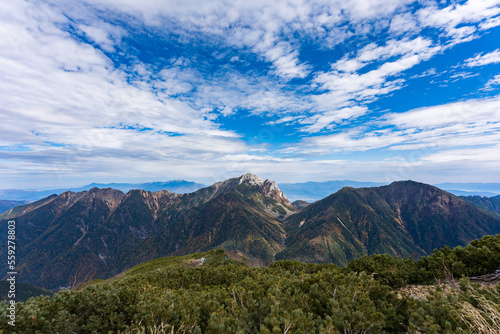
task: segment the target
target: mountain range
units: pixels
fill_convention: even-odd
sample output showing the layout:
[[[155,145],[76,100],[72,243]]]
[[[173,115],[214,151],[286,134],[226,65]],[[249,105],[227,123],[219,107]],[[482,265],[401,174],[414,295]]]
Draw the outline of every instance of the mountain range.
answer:
[[[54,194],[58,195],[69,190],[75,192],[79,192],[96,188],[111,188],[119,190],[126,193],[131,190],[144,190],[153,192],[168,189],[169,191],[181,194],[193,192],[207,186],[202,184],[183,180],[171,180],[173,181],[141,183],[92,183],[81,187],[65,189],[32,190],[18,189],[8,189],[0,190],[0,200],[28,201],[33,202]],[[386,185],[389,183],[377,182],[362,182],[347,180],[335,180],[335,181],[293,183],[279,183],[278,186],[287,196],[290,201],[303,200],[303,201],[312,202],[322,199],[334,193],[347,186],[356,188],[375,187]],[[484,196],[491,197],[500,196],[500,183],[441,183],[434,185],[457,196]]]
[[[188,194],[176,194],[169,191],[150,192],[141,190],[133,190],[125,194],[119,190],[94,188],[79,193],[67,192],[60,195],[53,195],[36,202],[13,208],[1,215],[2,219],[15,219],[17,227],[16,237],[20,250],[18,268],[21,280],[51,289],[74,285],[74,282],[93,277],[100,278],[114,276],[132,265],[166,255],[177,255],[221,247],[256,260],[263,264],[271,262],[274,255],[283,249],[282,241],[286,236],[279,220],[296,211],[274,181],[264,180],[250,174],[227,180]],[[6,229],[0,237],[6,238]]]
[[[16,236],[19,250],[17,270],[21,281],[54,290],[64,287],[73,287],[94,278],[108,278],[144,261],[170,255],[181,255],[223,247],[229,254],[255,265],[266,265],[278,259],[291,259],[309,262],[345,264],[350,260],[364,254],[387,253],[398,256],[423,256],[437,247],[463,245],[484,235],[500,233],[500,217],[436,187],[411,181],[395,182],[387,186],[364,188],[345,187],[325,198],[310,204],[299,202],[292,204],[274,181],[261,179],[253,174],[246,174],[240,177],[229,179],[189,193],[179,194],[165,190],[153,192],[132,189],[126,193],[112,188],[94,188],[79,192],[69,191],[28,204],[14,207],[0,215],[0,222],[4,227],[8,219],[16,220]],[[6,229],[2,229],[0,239],[6,239]]]
[[[28,202],[36,201],[54,194],[58,195],[67,191],[78,192],[86,191],[95,188],[111,188],[126,192],[133,190],[159,191],[167,189],[170,191],[178,193],[189,193],[198,190],[206,185],[183,180],[170,180],[172,181],[160,182],[138,183],[137,184],[125,183],[92,183],[81,187],[66,189],[31,190],[19,189],[8,189],[0,190],[0,200],[30,201]]]

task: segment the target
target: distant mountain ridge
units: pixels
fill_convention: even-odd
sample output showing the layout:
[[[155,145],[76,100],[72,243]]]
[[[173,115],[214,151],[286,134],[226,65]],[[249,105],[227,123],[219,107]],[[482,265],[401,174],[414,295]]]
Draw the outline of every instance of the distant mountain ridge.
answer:
[[[336,181],[311,182],[297,183],[279,183],[280,189],[282,189],[291,201],[302,200],[312,202],[322,199],[340,190],[344,187],[364,188],[384,186],[389,184],[389,182],[361,182],[348,180]],[[439,188],[449,192],[457,196],[487,196],[489,197],[500,196],[500,183],[441,183],[433,185]]]
[[[20,205],[26,204],[29,202],[25,201],[21,201],[7,200],[0,200],[0,214],[4,212],[13,207]]]
[[[292,259],[313,262],[332,262],[341,264],[362,254],[387,253],[400,256],[419,256],[427,254],[437,247],[463,245],[486,234],[500,233],[500,217],[488,213],[457,197],[435,187],[411,181],[395,182],[388,186],[356,189],[348,186],[321,200],[311,204],[296,202],[292,204],[274,181],[262,179],[252,173],[219,182],[191,193],[179,194],[166,190],[154,192],[133,189],[127,193],[112,188],[100,189],[96,188],[76,193],[70,191],[48,197],[33,203],[15,207],[0,215],[0,224],[5,224],[7,219],[15,219],[17,227],[17,243],[22,250],[19,254],[19,280],[51,289],[73,286],[90,279],[111,277],[130,267],[148,260],[170,255],[181,255],[221,248],[256,264],[268,264],[277,259]],[[6,239],[6,232],[2,229],[0,239]]]
[[[452,189],[444,189],[447,191],[457,196],[472,196],[489,197],[493,197],[497,196],[498,192],[495,193],[486,191],[467,191]]]
[[[111,188],[127,192],[134,189],[150,191],[152,192],[166,190],[177,193],[191,193],[206,186],[202,184],[183,180],[171,180],[173,181],[142,183],[135,184],[127,183],[94,183],[81,187],[65,189],[39,190],[8,189],[0,190],[0,200],[36,201],[53,194],[58,195],[66,191],[80,192],[94,188]],[[340,190],[346,186],[357,188],[376,187],[385,185],[389,182],[362,182],[346,180],[333,180],[335,181],[292,183],[279,183],[278,186],[287,196],[290,201],[302,200],[309,202],[314,202]],[[457,196],[484,196],[491,197],[500,196],[500,183],[442,183],[434,185]]]
[[[58,195],[67,191],[78,192],[87,191],[93,188],[111,188],[119,190],[126,193],[127,192],[135,189],[156,192],[154,191],[168,190],[177,193],[188,193],[193,192],[201,188],[205,187],[205,185],[193,182],[182,180],[170,180],[172,181],[143,183],[134,184],[128,183],[94,183],[81,187],[67,189],[35,190],[10,189],[0,190],[0,199],[27,201],[36,201],[53,194]]]
[[[279,185],[280,189],[284,192],[291,201],[301,200],[303,201],[312,202],[319,200],[336,192],[347,186],[359,188],[364,187],[375,187],[384,185],[387,183],[375,182],[361,182],[346,180],[335,180],[333,181],[315,182],[311,181],[302,183],[280,183]]]
[[[490,197],[500,196],[500,183],[456,183],[446,182],[444,183],[435,184],[435,186],[453,193],[458,196],[459,195],[487,196]],[[455,192],[464,192],[460,193],[455,194]]]

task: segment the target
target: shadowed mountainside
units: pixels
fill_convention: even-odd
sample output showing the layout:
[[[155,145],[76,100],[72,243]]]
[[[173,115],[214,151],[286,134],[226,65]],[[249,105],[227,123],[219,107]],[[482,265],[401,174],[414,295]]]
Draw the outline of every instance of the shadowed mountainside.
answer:
[[[495,213],[500,214],[500,196],[493,197],[471,196],[460,196],[460,198],[473,204],[480,208],[489,210],[490,211]]]
[[[484,212],[467,202],[436,187],[411,181],[400,181],[382,187],[358,189],[346,187],[324,199],[311,204],[298,213],[287,218],[283,224],[288,236],[285,243],[286,249],[277,255],[276,259],[295,259],[307,262],[331,262],[342,265],[363,254],[387,253],[392,255],[419,257],[445,245],[451,246],[464,245],[472,240],[487,234],[500,233],[500,220],[495,216]]]

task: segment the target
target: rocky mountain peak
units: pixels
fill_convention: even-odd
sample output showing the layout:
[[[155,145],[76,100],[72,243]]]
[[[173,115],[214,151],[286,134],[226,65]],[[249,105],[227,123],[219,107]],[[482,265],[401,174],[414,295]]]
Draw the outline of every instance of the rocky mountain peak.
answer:
[[[120,191],[115,189],[109,188],[101,189],[95,187],[87,191],[76,192],[68,191],[61,194],[55,198],[53,202],[59,210],[63,211],[68,210],[75,204],[80,201],[84,201],[85,203],[89,203],[96,199],[103,201],[108,207],[112,212],[120,204],[125,194]]]
[[[88,191],[87,196],[94,199],[95,198],[102,200],[109,207],[110,211],[114,211],[118,206],[121,202],[125,195],[122,191],[110,188],[106,188],[102,189],[95,187]]]
[[[247,173],[241,176],[242,177],[236,178],[239,180],[239,184],[245,183],[253,186],[254,185],[262,186],[262,185],[265,181],[256,175],[251,173]]]
[[[230,190],[240,185],[244,184],[253,188],[258,191],[265,196],[273,199],[279,202],[284,205],[291,206],[290,202],[285,195],[279,188],[275,181],[267,179],[265,180],[252,173],[247,173],[239,177],[233,178],[222,181],[216,183],[205,189],[212,189],[212,192],[209,198],[213,198],[222,193]]]

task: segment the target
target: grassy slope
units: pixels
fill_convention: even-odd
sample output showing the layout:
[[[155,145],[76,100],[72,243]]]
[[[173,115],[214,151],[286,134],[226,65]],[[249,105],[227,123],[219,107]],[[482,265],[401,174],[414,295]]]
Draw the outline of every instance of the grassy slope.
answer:
[[[83,288],[92,285],[104,283],[112,283],[154,272],[158,270],[166,269],[179,266],[184,266],[195,267],[201,265],[200,261],[201,257],[206,259],[204,263],[206,265],[218,261],[225,260],[233,262],[234,260],[228,259],[226,253],[221,249],[216,249],[208,251],[190,254],[182,256],[171,256],[159,258],[142,263],[133,267],[114,277],[104,280],[99,279],[88,282]]]

